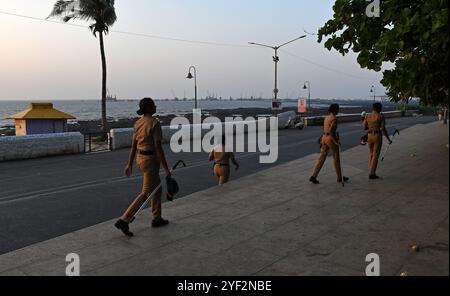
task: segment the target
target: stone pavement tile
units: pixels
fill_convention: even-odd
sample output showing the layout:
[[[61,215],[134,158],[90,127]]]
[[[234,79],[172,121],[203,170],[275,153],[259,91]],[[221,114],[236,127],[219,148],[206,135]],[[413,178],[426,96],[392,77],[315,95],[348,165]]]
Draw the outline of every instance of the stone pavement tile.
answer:
[[[3,277],[14,277],[23,276],[27,276],[24,272],[19,269],[12,269],[14,270],[3,271],[5,272],[0,272],[0,276]]]
[[[202,213],[192,217],[198,219],[209,225],[214,226],[220,225],[232,222],[256,213],[262,209],[261,207],[250,207],[242,205],[239,201],[238,203],[224,205],[219,208],[212,211],[206,213]]]
[[[369,237],[358,237],[360,236],[349,237],[349,242],[326,257],[329,261],[354,270],[358,270],[364,273],[367,265],[366,256],[373,253],[380,255],[381,276],[392,276],[396,274],[407,256],[409,251],[407,246],[409,245],[406,241],[404,249],[392,245],[393,241],[383,239],[382,237],[376,237],[374,234]],[[399,244],[399,239],[394,243]]]
[[[321,218],[312,213],[313,214],[306,215],[300,218],[289,222],[283,225],[274,228],[264,233],[264,236],[253,238],[250,242],[258,244],[259,248],[271,253],[285,255],[285,254],[296,250],[309,243],[318,237],[329,231],[330,227],[331,226],[324,223],[320,223]]]
[[[109,241],[117,237],[118,232],[116,228],[114,228],[114,221],[109,221],[87,228],[73,232],[70,240],[74,243],[80,243],[86,246],[90,246]],[[141,217],[146,214],[142,212],[138,219],[136,219],[134,226],[139,225],[145,221]],[[66,235],[60,238],[65,241]]]
[[[205,251],[180,244],[174,244],[172,245],[163,247],[141,254],[118,261],[112,263],[88,272],[87,275],[95,275],[110,276],[119,274],[123,276],[197,276],[216,275],[220,271],[217,265],[210,264],[211,253]]]
[[[128,240],[117,239],[100,244],[72,251],[80,256],[80,264],[82,273],[88,272],[110,263],[144,252],[144,249]],[[41,260],[37,262],[20,267],[20,270],[24,272],[28,275],[39,276],[61,276],[65,275],[65,270],[68,263],[65,262],[66,255],[55,255],[46,260]]]
[[[449,276],[449,259],[448,244],[446,250],[442,250],[424,249],[420,252],[410,256],[406,262],[400,267],[400,272],[407,272],[411,276]]]
[[[313,211],[315,207],[309,206],[305,206],[296,200],[292,200],[290,201],[281,203],[273,207],[266,208],[261,211],[250,214],[244,218],[249,221],[261,223],[266,225],[269,227],[273,227],[280,226],[297,219]]]
[[[360,276],[364,275],[364,271],[355,270],[329,261],[327,259],[327,255],[313,250],[305,249],[297,252],[280,260],[265,268],[256,274],[258,276],[278,276],[276,275],[285,276],[287,275],[292,276],[318,276],[316,275],[325,276]]]
[[[227,250],[209,258],[211,264],[217,266],[219,271],[217,275],[224,276],[246,276],[254,274],[260,271],[266,267],[281,259],[283,257],[261,250],[256,246],[250,247],[247,245],[238,244]]]
[[[252,238],[265,231],[265,225],[258,223],[250,223],[243,219],[211,228],[179,241],[176,243],[182,244],[188,247],[201,250],[215,254],[219,253],[247,240]]]
[[[0,272],[2,272],[20,267],[25,265],[30,264],[39,260],[50,258],[55,255],[45,249],[39,248],[39,245],[35,245],[30,247],[29,247],[5,254],[0,256]]]
[[[135,236],[131,238],[127,238],[117,231],[117,237],[116,239],[124,241],[129,241],[134,245],[136,245],[146,250],[151,250],[175,242],[193,235],[198,232],[211,228],[213,225],[203,220],[191,217],[180,220],[172,221],[169,225],[163,228],[152,228],[150,224],[144,229],[141,229],[137,232],[135,232]],[[134,231],[136,230],[132,229],[130,230]]]
[[[74,233],[72,233],[47,241],[40,243],[37,247],[43,250],[43,252],[49,252],[56,255],[66,255],[76,250],[80,249],[87,246],[87,242],[78,239]]]
[[[183,198],[183,203],[179,203],[175,206],[170,207],[166,208],[163,208],[163,216],[167,217],[167,219],[174,220],[179,220],[188,217],[196,215],[200,213],[208,212],[221,206],[216,203],[209,201],[197,201],[191,198],[187,198],[184,200]]]
[[[28,276],[65,276],[65,271],[68,264],[65,260],[67,255],[55,255],[50,258],[43,260],[38,261],[31,264],[26,265],[19,268],[21,272],[25,273]],[[80,267],[83,268],[83,266]]]

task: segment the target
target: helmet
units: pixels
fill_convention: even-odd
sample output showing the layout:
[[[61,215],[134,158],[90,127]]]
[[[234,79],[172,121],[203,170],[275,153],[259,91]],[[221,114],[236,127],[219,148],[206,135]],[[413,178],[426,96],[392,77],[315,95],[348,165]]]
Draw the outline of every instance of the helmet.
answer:
[[[368,141],[368,134],[367,134],[363,136],[362,135],[360,142],[361,145],[363,146],[367,145]]]
[[[173,201],[175,196],[179,191],[179,186],[176,180],[171,177],[167,177],[166,179],[167,187],[167,200],[172,201]]]

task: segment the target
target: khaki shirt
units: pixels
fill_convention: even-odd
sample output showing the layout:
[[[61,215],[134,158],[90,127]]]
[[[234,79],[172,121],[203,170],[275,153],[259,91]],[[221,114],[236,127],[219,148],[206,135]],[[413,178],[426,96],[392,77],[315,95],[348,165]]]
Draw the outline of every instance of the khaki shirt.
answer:
[[[156,151],[156,142],[162,140],[162,131],[160,122],[156,118],[149,116],[144,116],[136,122],[134,126],[134,136],[133,134],[134,139],[137,143],[137,149],[144,151]]]
[[[220,145],[213,149],[213,150],[210,154],[210,159],[213,159],[215,164],[228,165],[229,165],[230,159],[234,159],[234,154],[231,152],[225,152],[225,147],[222,145]]]
[[[326,134],[330,134],[334,136],[336,136],[336,132],[338,127],[337,121],[337,117],[335,114],[331,114],[327,116],[324,121],[324,133]]]
[[[371,132],[381,132],[385,130],[385,119],[383,115],[379,113],[374,111],[366,117],[364,125],[365,125],[365,129],[370,131]]]

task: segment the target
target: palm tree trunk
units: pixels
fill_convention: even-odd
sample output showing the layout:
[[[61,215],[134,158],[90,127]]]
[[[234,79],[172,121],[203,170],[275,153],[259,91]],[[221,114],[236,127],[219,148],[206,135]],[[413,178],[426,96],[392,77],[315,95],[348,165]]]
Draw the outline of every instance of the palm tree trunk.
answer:
[[[101,103],[102,109],[102,115],[101,119],[102,123],[102,128],[104,132],[108,132],[106,113],[106,107],[107,85],[107,71],[106,58],[104,46],[103,32],[100,32],[100,38],[99,36],[100,43],[100,47],[102,63],[102,99]]]

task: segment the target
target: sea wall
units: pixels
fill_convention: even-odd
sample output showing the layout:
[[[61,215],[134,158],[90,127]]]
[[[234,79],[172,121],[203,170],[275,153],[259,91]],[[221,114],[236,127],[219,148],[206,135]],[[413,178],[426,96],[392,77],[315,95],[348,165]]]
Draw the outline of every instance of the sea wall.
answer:
[[[18,136],[14,136],[0,137],[0,161],[14,160],[29,159],[48,156],[71,154],[77,154],[84,153],[84,137],[81,133],[75,132],[73,133],[64,133],[40,135]]]
[[[227,134],[231,133],[236,134],[248,133],[248,126],[253,125],[258,128],[262,127],[266,130],[272,128],[276,128],[279,126],[270,126],[268,118],[261,118],[261,119],[249,121],[239,121],[223,123],[219,122],[213,123],[206,123],[194,125],[166,126],[162,126],[163,142],[169,142],[174,134],[182,130],[183,130],[187,133],[189,130],[189,138],[192,140],[201,140],[203,136],[214,129],[218,129],[223,131]],[[133,129],[127,128],[129,129],[112,129],[110,132],[110,141],[112,150],[117,150],[131,147],[132,141]]]

